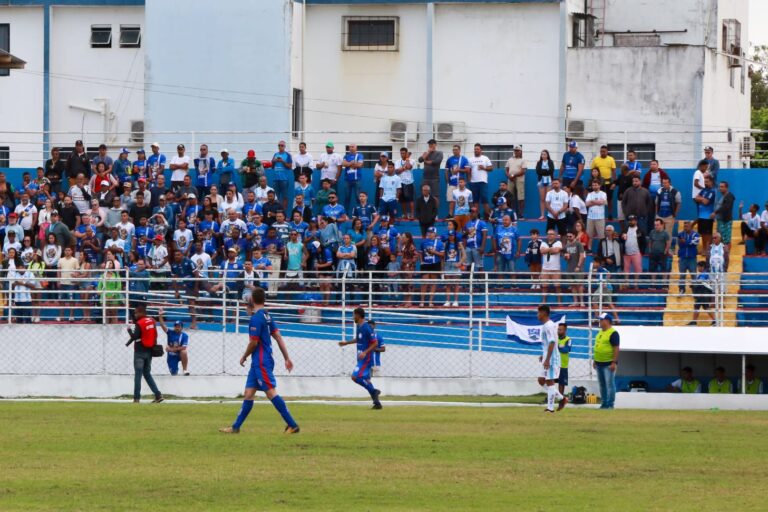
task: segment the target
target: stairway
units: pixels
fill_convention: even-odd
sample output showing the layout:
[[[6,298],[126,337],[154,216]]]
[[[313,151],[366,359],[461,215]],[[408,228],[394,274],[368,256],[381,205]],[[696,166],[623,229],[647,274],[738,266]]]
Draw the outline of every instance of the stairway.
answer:
[[[736,310],[738,306],[738,294],[740,286],[739,277],[743,270],[743,258],[745,254],[745,245],[739,245],[740,239],[740,229],[741,221],[732,221],[732,233],[731,248],[728,272],[732,274],[726,286],[727,297],[724,305],[727,312],[724,316],[723,327],[737,327]],[[683,326],[692,321],[693,315],[694,301],[692,296],[689,277],[684,294],[678,296],[676,283],[672,283],[667,299],[667,303],[663,321],[663,326]],[[699,316],[698,326],[710,326],[710,317],[702,312]],[[672,270],[678,271],[678,257],[676,252],[673,257]],[[682,221],[678,226],[679,231],[683,230]],[[698,261],[705,260],[704,256],[699,256]]]

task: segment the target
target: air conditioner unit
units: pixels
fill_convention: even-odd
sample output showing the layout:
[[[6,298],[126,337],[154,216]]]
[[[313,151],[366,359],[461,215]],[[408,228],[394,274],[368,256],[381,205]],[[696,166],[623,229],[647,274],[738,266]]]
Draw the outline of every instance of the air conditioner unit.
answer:
[[[595,120],[568,119],[566,138],[577,140],[596,140],[598,136],[597,124]]]
[[[400,121],[392,120],[390,123],[390,139],[394,142],[414,142],[418,140],[418,126],[416,122]]]
[[[130,124],[131,125],[130,132],[130,142],[143,143],[144,141],[144,121],[138,120],[140,121],[131,121]]]
[[[733,68],[737,67],[741,67],[743,65],[742,58],[742,48],[738,45],[731,44],[728,60],[729,67]]]
[[[756,139],[751,136],[746,136],[741,139],[740,146],[740,157],[743,158],[750,157],[754,157],[756,152]]]
[[[458,142],[466,140],[466,125],[462,122],[438,122],[433,125],[434,138],[437,142]]]

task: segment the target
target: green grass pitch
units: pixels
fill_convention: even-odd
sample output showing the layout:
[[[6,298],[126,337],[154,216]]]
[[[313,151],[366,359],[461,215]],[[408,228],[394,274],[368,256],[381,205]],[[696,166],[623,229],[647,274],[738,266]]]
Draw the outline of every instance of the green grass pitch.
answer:
[[[682,412],[568,409],[555,415],[546,415],[538,408],[385,407],[381,412],[354,406],[288,404],[303,429],[299,435],[284,436],[281,420],[271,405],[256,404],[240,435],[220,435],[216,428],[230,424],[240,407],[236,404],[190,404],[40,403],[0,402],[0,511],[70,510],[103,511],[140,510],[162,511],[341,510],[539,510],[548,512],[578,510],[766,510],[765,485],[768,481],[768,413],[758,412]]]

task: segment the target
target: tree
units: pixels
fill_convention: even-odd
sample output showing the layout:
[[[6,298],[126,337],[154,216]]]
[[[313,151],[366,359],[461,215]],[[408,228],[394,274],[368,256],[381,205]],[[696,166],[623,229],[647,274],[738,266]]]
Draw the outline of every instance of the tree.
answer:
[[[752,161],[751,167],[768,167],[768,46],[756,46],[751,59],[760,64],[750,66],[751,92],[751,101],[752,105],[751,116],[751,125],[753,129],[763,131],[752,133],[756,140],[756,146],[758,150]]]

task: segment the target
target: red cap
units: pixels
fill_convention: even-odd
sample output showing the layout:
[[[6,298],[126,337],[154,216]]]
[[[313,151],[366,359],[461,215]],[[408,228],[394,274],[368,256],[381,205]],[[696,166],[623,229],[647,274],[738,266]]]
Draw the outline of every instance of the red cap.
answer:
[[[154,240],[157,241],[163,241],[164,239],[165,238],[161,235],[159,234],[155,236]]]
[[[14,212],[13,212],[8,215],[8,218],[18,218],[18,215]]]
[[[136,181],[141,182],[146,182],[146,179],[143,177],[141,177]]]
[[[256,154],[254,150],[249,150],[247,153],[247,157],[252,158],[254,158]]]

